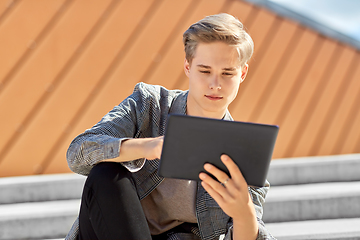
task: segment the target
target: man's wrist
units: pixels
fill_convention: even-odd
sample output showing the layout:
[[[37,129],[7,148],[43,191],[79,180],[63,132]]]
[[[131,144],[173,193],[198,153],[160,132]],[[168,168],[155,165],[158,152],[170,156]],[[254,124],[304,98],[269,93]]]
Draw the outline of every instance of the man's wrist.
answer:
[[[259,233],[259,229],[258,224],[255,217],[255,219],[248,219],[234,220],[233,218],[233,238],[234,240],[241,239],[257,239],[257,237]]]

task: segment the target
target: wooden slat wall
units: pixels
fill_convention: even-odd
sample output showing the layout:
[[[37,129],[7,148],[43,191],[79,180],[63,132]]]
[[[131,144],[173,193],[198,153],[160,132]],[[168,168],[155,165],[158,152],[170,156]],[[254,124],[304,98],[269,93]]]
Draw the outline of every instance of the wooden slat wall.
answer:
[[[288,19],[284,19],[269,11],[239,0],[46,0],[18,1],[0,0],[0,108],[1,116],[0,133],[0,176],[9,176],[69,172],[65,157],[67,147],[75,136],[96,123],[106,113],[131,93],[135,84],[141,81],[153,84],[159,84],[171,89],[175,88],[186,89],[188,82],[183,71],[183,58],[182,34],[190,24],[208,15],[223,12],[228,12],[238,17],[248,29],[255,42],[255,53],[250,65],[248,77],[240,88],[238,98],[229,106],[235,120],[277,124],[281,127],[273,158],[353,153],[360,152],[360,116],[359,112],[360,92],[360,53],[355,49],[323,36]]]

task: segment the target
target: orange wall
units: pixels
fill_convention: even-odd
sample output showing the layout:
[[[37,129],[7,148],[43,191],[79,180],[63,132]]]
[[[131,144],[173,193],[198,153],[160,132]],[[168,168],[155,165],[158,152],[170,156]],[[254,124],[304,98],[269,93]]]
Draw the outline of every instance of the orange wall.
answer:
[[[208,15],[223,12],[228,12],[238,17],[246,26],[255,43],[255,54],[251,62],[247,79],[241,86],[237,100],[229,108],[236,120],[276,124],[281,127],[273,158],[354,153],[360,153],[360,116],[359,112],[360,92],[360,53],[350,46],[346,46],[266,10],[238,0],[76,0],[28,0],[16,1],[0,0],[0,109],[1,115],[0,134],[0,176],[9,176],[69,172],[65,157],[67,147],[75,136],[93,125],[106,113],[132,92],[134,85],[140,81],[172,88],[186,89],[187,81],[182,68],[184,56],[182,42],[182,34],[190,24]]]

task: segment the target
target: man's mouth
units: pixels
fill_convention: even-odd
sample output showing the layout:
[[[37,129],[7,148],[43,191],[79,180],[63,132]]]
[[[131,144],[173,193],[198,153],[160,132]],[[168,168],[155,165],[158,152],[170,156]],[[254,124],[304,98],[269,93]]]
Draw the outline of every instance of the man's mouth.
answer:
[[[214,101],[219,100],[220,100],[224,97],[213,95],[206,95],[204,96],[210,100]]]

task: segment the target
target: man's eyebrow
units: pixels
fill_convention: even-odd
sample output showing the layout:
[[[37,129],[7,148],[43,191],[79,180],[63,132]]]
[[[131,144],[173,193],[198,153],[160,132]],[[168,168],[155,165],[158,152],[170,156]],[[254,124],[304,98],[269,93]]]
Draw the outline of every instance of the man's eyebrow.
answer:
[[[207,65],[202,64],[198,64],[197,67],[208,69],[211,69],[211,67]],[[236,71],[237,68],[235,67],[229,67],[227,68],[223,68],[223,70],[228,71]]]
[[[236,71],[237,68],[233,67],[228,67],[230,68],[223,68],[223,70],[228,71]]]
[[[211,69],[211,67],[206,65],[200,64],[197,65],[197,66],[202,68]]]

